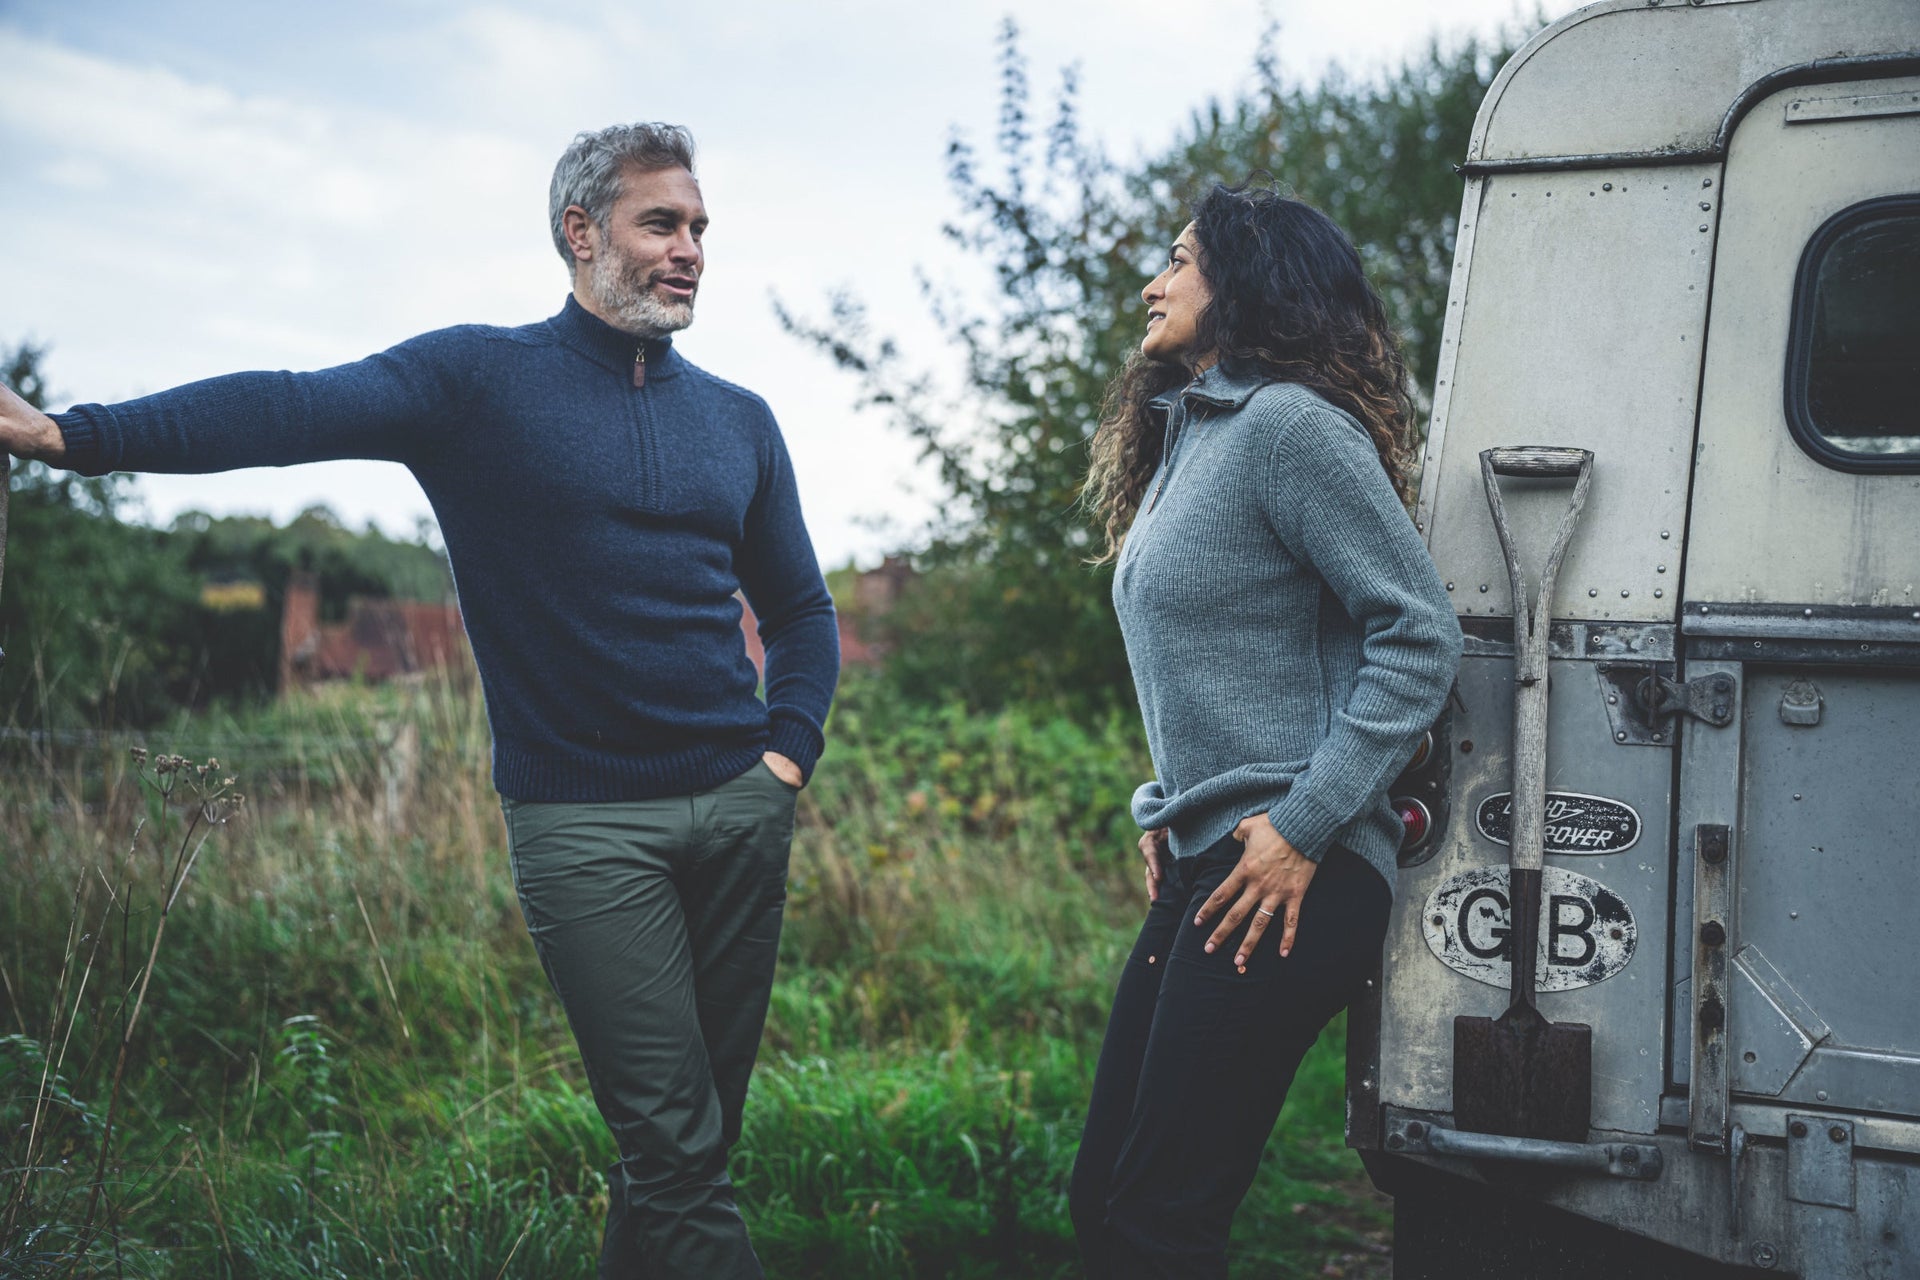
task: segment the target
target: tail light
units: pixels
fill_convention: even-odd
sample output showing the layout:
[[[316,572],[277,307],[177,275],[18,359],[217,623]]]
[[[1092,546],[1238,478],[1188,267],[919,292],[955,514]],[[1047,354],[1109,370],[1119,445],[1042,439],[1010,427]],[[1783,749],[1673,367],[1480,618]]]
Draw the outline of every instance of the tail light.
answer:
[[[1395,796],[1391,801],[1403,825],[1403,834],[1400,850],[1402,856],[1415,853],[1423,848],[1432,835],[1433,825],[1432,815],[1426,804],[1416,798],[1408,796]]]
[[[1408,771],[1419,769],[1426,764],[1432,754],[1434,746],[1434,735],[1431,729],[1423,733],[1411,758],[1404,769]]]

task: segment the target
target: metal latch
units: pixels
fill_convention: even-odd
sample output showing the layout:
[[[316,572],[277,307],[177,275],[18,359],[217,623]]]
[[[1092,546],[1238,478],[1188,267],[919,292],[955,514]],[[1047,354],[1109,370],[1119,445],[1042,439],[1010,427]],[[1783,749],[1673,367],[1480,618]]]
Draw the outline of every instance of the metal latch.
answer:
[[[1821,722],[1823,707],[1823,698],[1819,689],[1812,681],[1803,677],[1798,677],[1789,681],[1784,688],[1779,705],[1779,718],[1783,723],[1794,726],[1815,726]]]
[[[1733,721],[1737,683],[1730,673],[1720,672],[1683,682],[1672,678],[1672,663],[1616,663],[1595,664],[1615,742],[1624,745],[1668,745],[1676,736],[1670,720],[1684,714],[1714,727],[1726,727]]]

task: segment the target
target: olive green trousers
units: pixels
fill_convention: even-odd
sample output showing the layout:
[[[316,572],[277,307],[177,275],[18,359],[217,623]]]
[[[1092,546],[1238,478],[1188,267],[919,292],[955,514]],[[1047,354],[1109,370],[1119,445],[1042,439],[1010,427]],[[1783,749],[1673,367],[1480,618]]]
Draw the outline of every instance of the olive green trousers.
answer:
[[[735,1202],[725,1163],[740,1130],[748,1081],[766,1017],[783,914],[797,791],[760,764],[708,792],[621,804],[503,802],[514,881],[531,938],[577,1041],[595,1101],[615,1139],[620,1159],[609,1169],[609,1209],[599,1266],[601,1280],[741,1280],[763,1276]]]

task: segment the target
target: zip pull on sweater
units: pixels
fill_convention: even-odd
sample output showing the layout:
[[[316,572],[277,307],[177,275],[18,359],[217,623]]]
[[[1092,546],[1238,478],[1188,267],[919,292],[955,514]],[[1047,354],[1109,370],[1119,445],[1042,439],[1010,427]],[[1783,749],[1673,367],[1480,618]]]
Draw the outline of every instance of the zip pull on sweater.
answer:
[[[632,384],[635,389],[644,387],[646,379],[646,354],[644,345],[636,348],[632,374]]]

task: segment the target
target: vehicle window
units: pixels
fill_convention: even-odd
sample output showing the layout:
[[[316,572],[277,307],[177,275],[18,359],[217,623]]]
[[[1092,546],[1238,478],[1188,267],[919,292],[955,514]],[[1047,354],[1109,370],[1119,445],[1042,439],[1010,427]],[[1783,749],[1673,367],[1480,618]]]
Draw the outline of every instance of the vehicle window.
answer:
[[[1920,194],[1872,200],[1842,212],[1817,231],[1804,252],[1797,279],[1787,381],[1786,417],[1800,446],[1820,462],[1847,471],[1920,471]]]

